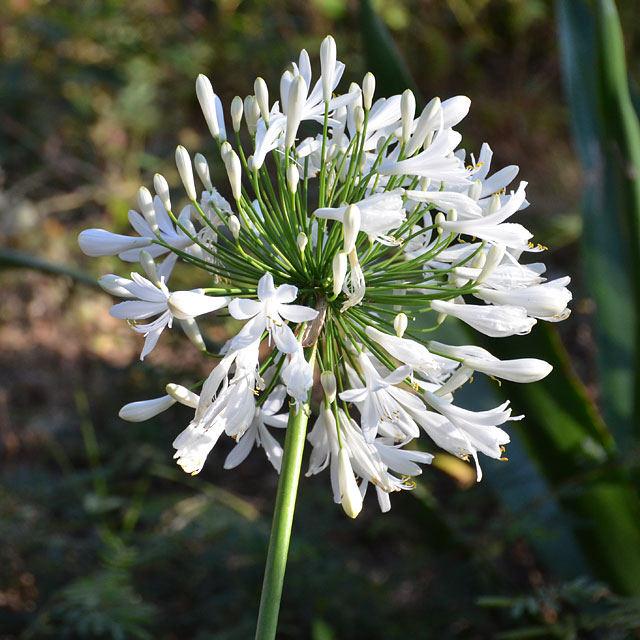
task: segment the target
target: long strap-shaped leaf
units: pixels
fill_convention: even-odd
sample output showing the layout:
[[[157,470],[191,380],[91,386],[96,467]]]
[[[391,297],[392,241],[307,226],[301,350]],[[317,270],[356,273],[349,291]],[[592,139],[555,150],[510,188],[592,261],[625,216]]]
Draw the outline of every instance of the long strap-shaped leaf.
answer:
[[[597,305],[596,327],[603,413],[619,445],[625,445],[638,427],[638,406],[633,400],[640,401],[635,375],[638,327],[638,307],[640,281],[638,239],[638,221],[640,213],[640,132],[629,94],[621,31],[614,3],[609,0],[598,1],[596,17],[584,0],[559,0],[557,4],[558,27],[567,95],[572,114],[571,122],[578,154],[585,171],[583,206],[583,257],[591,294]]]

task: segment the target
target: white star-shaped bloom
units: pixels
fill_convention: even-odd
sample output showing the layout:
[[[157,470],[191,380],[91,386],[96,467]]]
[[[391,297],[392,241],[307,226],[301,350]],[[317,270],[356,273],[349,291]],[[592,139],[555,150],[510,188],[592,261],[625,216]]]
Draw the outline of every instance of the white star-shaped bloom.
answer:
[[[312,320],[319,314],[316,310],[305,306],[289,304],[296,299],[298,290],[296,286],[284,284],[276,288],[271,273],[266,273],[260,279],[257,292],[259,300],[255,300],[236,298],[229,305],[229,311],[234,318],[241,320],[251,319],[243,328],[232,341],[232,349],[240,349],[260,339],[262,333],[266,330],[281,352],[291,354],[297,350],[298,343],[292,331],[283,319],[298,323]]]

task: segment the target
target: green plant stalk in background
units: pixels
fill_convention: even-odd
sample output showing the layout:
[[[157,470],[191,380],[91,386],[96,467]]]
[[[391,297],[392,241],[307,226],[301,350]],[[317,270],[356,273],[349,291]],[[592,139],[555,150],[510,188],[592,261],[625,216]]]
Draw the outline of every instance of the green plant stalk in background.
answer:
[[[277,625],[296,501],[306,435],[306,430],[310,412],[309,399],[305,404],[297,409],[291,406],[286,433],[283,457],[278,486],[271,533],[265,571],[255,638],[259,640],[275,640]],[[317,343],[313,346],[309,364],[314,367]]]

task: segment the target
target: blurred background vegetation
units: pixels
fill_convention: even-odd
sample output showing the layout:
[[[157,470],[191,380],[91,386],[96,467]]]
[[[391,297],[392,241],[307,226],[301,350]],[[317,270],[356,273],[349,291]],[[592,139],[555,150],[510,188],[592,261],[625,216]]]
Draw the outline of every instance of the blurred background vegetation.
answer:
[[[151,358],[139,363],[140,337],[108,314],[110,298],[88,284],[105,272],[125,272],[117,259],[86,260],[75,243],[79,230],[95,226],[126,234],[137,188],[161,171],[177,189],[180,183],[172,161],[176,144],[207,153],[214,148],[195,100],[194,79],[200,71],[210,76],[227,109],[233,96],[249,93],[257,74],[275,91],[285,65],[307,47],[315,64],[321,38],[332,32],[347,68],[344,87],[371,69],[379,74],[380,95],[400,76],[411,78],[422,97],[468,95],[474,104],[461,128],[465,148],[477,152],[485,139],[493,147],[496,167],[518,163],[532,203],[521,219],[546,246],[550,278],[568,273],[573,277],[573,316],[551,333],[538,327],[528,339],[501,342],[502,356],[545,356],[555,363],[554,377],[527,390],[508,388],[516,412],[528,415],[513,431],[508,463],[488,461],[482,485],[465,465],[444,455],[420,479],[416,491],[394,496],[392,513],[381,516],[372,500],[353,523],[332,502],[326,477],[303,479],[278,633],[283,639],[438,638],[640,638],[640,521],[637,507],[638,447],[634,392],[637,275],[633,240],[639,213],[633,204],[633,175],[625,174],[631,136],[607,89],[606,55],[615,50],[615,31],[607,30],[606,2],[523,0],[301,0],[84,0],[8,0],[0,5],[0,287],[0,639],[245,639],[253,636],[277,478],[263,456],[255,453],[239,470],[224,472],[225,445],[217,445],[200,477],[185,476],[171,460],[171,441],[189,418],[179,408],[144,424],[123,423],[116,415],[121,404],[162,394],[166,381],[186,382],[208,366],[180,340],[165,335]],[[637,2],[619,1],[632,92],[640,73]],[[465,401],[479,409],[496,403],[503,389],[477,380]],[[213,162],[214,182],[224,194],[228,190],[223,170]],[[224,340],[226,328],[210,328],[212,340]],[[389,34],[397,46],[397,60],[386,49]]]

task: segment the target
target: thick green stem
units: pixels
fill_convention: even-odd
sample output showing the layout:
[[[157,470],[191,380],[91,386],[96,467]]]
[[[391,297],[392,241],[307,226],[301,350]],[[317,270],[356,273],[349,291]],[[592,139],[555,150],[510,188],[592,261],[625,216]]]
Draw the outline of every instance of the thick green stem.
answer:
[[[275,640],[277,625],[292,526],[306,434],[306,429],[309,417],[309,400],[295,412],[295,407],[291,407],[285,440],[284,451],[266,565],[255,639],[257,640]],[[316,344],[311,349],[309,361],[313,368],[316,354]]]

